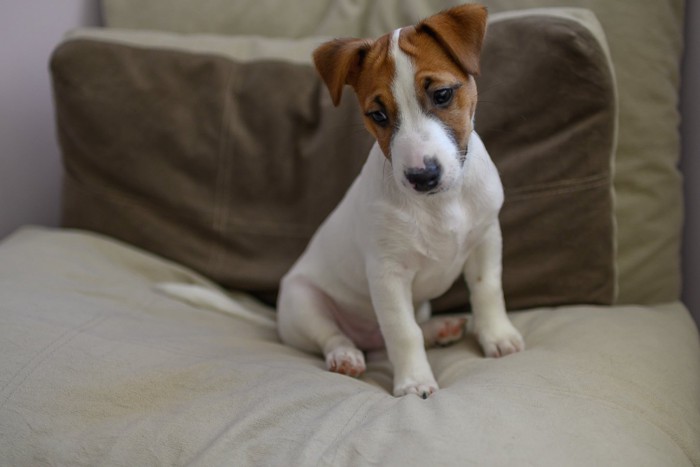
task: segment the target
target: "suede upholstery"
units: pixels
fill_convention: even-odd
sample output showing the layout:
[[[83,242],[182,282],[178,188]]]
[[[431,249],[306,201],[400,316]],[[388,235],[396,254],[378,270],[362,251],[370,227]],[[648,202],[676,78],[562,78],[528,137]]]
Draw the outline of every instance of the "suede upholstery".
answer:
[[[280,279],[300,254],[316,228],[340,200],[364,162],[373,140],[362,127],[361,115],[349,88],[337,110],[311,65],[278,59],[246,61],[203,51],[195,52],[177,47],[182,37],[161,34],[158,46],[134,45],[97,32],[80,34],[57,49],[52,62],[59,133],[66,169],[63,225],[105,233],[188,265],[228,288],[246,291],[273,299]],[[509,309],[576,303],[611,304],[616,292],[615,241],[611,179],[616,123],[615,85],[605,48],[586,24],[573,17],[532,14],[492,19],[483,52],[477,127],[502,175],[507,198],[501,216],[504,238],[504,288]],[[467,306],[466,287],[460,279],[453,290],[435,304],[438,310]],[[278,44],[280,56],[285,57],[284,44]],[[230,44],[245,49],[240,40]]]

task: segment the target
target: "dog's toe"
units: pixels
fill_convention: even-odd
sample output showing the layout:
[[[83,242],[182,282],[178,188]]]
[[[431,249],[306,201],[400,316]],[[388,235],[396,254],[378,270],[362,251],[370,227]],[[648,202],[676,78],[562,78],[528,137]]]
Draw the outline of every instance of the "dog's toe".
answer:
[[[421,325],[425,340],[426,346],[438,345],[439,346],[447,346],[452,344],[459,340],[463,337],[466,320],[464,318],[448,317],[436,317]]]
[[[465,319],[446,319],[443,323],[443,327],[438,332],[436,338],[436,343],[439,345],[448,345],[458,340],[462,337],[463,334]]]
[[[525,344],[523,339],[519,332],[509,323],[490,329],[477,330],[477,334],[485,355],[492,358],[498,358],[519,352],[525,350]]]
[[[348,347],[341,347],[333,350],[326,355],[326,365],[329,371],[354,377],[359,377],[365,372],[366,368],[364,355],[359,349]]]
[[[394,396],[400,397],[405,395],[414,394],[425,400],[438,390],[438,384],[434,381],[430,381],[428,382],[416,383],[416,382],[397,385],[394,389]]]

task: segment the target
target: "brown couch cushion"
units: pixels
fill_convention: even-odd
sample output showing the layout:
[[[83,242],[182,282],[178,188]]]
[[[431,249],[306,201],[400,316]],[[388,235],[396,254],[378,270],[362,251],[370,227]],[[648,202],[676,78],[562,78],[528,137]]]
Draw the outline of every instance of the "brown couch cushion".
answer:
[[[680,255],[683,214],[682,178],[678,169],[680,138],[679,88],[684,22],[684,0],[658,0],[641,2],[635,0],[477,0],[487,6],[493,17],[514,9],[550,8],[563,6],[585,8],[597,16],[605,32],[618,84],[619,98],[619,128],[613,182],[615,198],[616,250],[619,290],[617,303],[660,303],[679,299],[681,287]],[[466,0],[298,0],[294,2],[261,2],[257,0],[199,0],[103,0],[105,22],[110,27],[218,34],[244,34],[280,37],[299,37],[321,35],[371,37],[417,21],[441,9],[460,4]]]
[[[225,286],[273,296],[280,278],[302,251],[314,230],[335,206],[363,164],[372,141],[363,129],[355,101],[348,91],[339,109],[335,109],[311,66],[282,60],[242,61],[219,54],[178,50],[162,35],[158,46],[135,45],[88,35],[63,42],[55,52],[51,63],[57,112],[58,129],[65,169],[63,225],[106,233],[192,267]],[[540,13],[491,21],[483,56],[477,128],[501,171],[507,198],[502,214],[504,237],[504,283],[509,309],[568,303],[612,303],[616,291],[610,161],[615,137],[615,86],[603,46],[580,21]],[[465,303],[464,286],[437,305],[441,309]],[[173,45],[189,39],[171,35]]]

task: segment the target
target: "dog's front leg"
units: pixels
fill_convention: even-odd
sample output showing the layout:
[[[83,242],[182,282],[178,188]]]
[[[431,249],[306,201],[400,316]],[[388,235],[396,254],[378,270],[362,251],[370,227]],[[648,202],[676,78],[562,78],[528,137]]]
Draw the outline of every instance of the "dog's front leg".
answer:
[[[499,223],[495,221],[489,228],[467,260],[465,267],[465,276],[470,292],[473,317],[469,324],[470,330],[476,334],[484,352],[487,357],[499,357],[524,350],[524,341],[517,329],[511,323],[506,313],[501,280],[502,268],[502,237]]]
[[[408,394],[416,394],[425,399],[439,389],[427,359],[422,331],[416,321],[412,300],[411,285],[415,274],[396,264],[378,261],[368,266],[368,277],[372,302],[385,343],[389,359],[393,365],[394,375],[394,396],[402,396]]]

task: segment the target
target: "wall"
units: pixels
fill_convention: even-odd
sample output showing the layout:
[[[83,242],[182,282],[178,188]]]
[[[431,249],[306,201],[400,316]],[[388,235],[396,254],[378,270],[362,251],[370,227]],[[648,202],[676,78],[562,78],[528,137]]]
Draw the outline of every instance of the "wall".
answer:
[[[60,173],[59,152],[56,142],[48,67],[48,60],[51,52],[66,30],[83,25],[97,25],[99,21],[99,2],[92,0],[0,0],[0,105],[0,239],[19,226],[30,223],[45,225],[56,225],[59,219]]]
[[[683,268],[684,280],[683,300],[693,313],[696,323],[700,324],[700,132],[700,3],[696,0],[686,0],[686,46],[683,67],[682,99],[681,110],[683,117],[682,125],[683,145],[681,168],[685,176],[686,220],[684,231]]]

